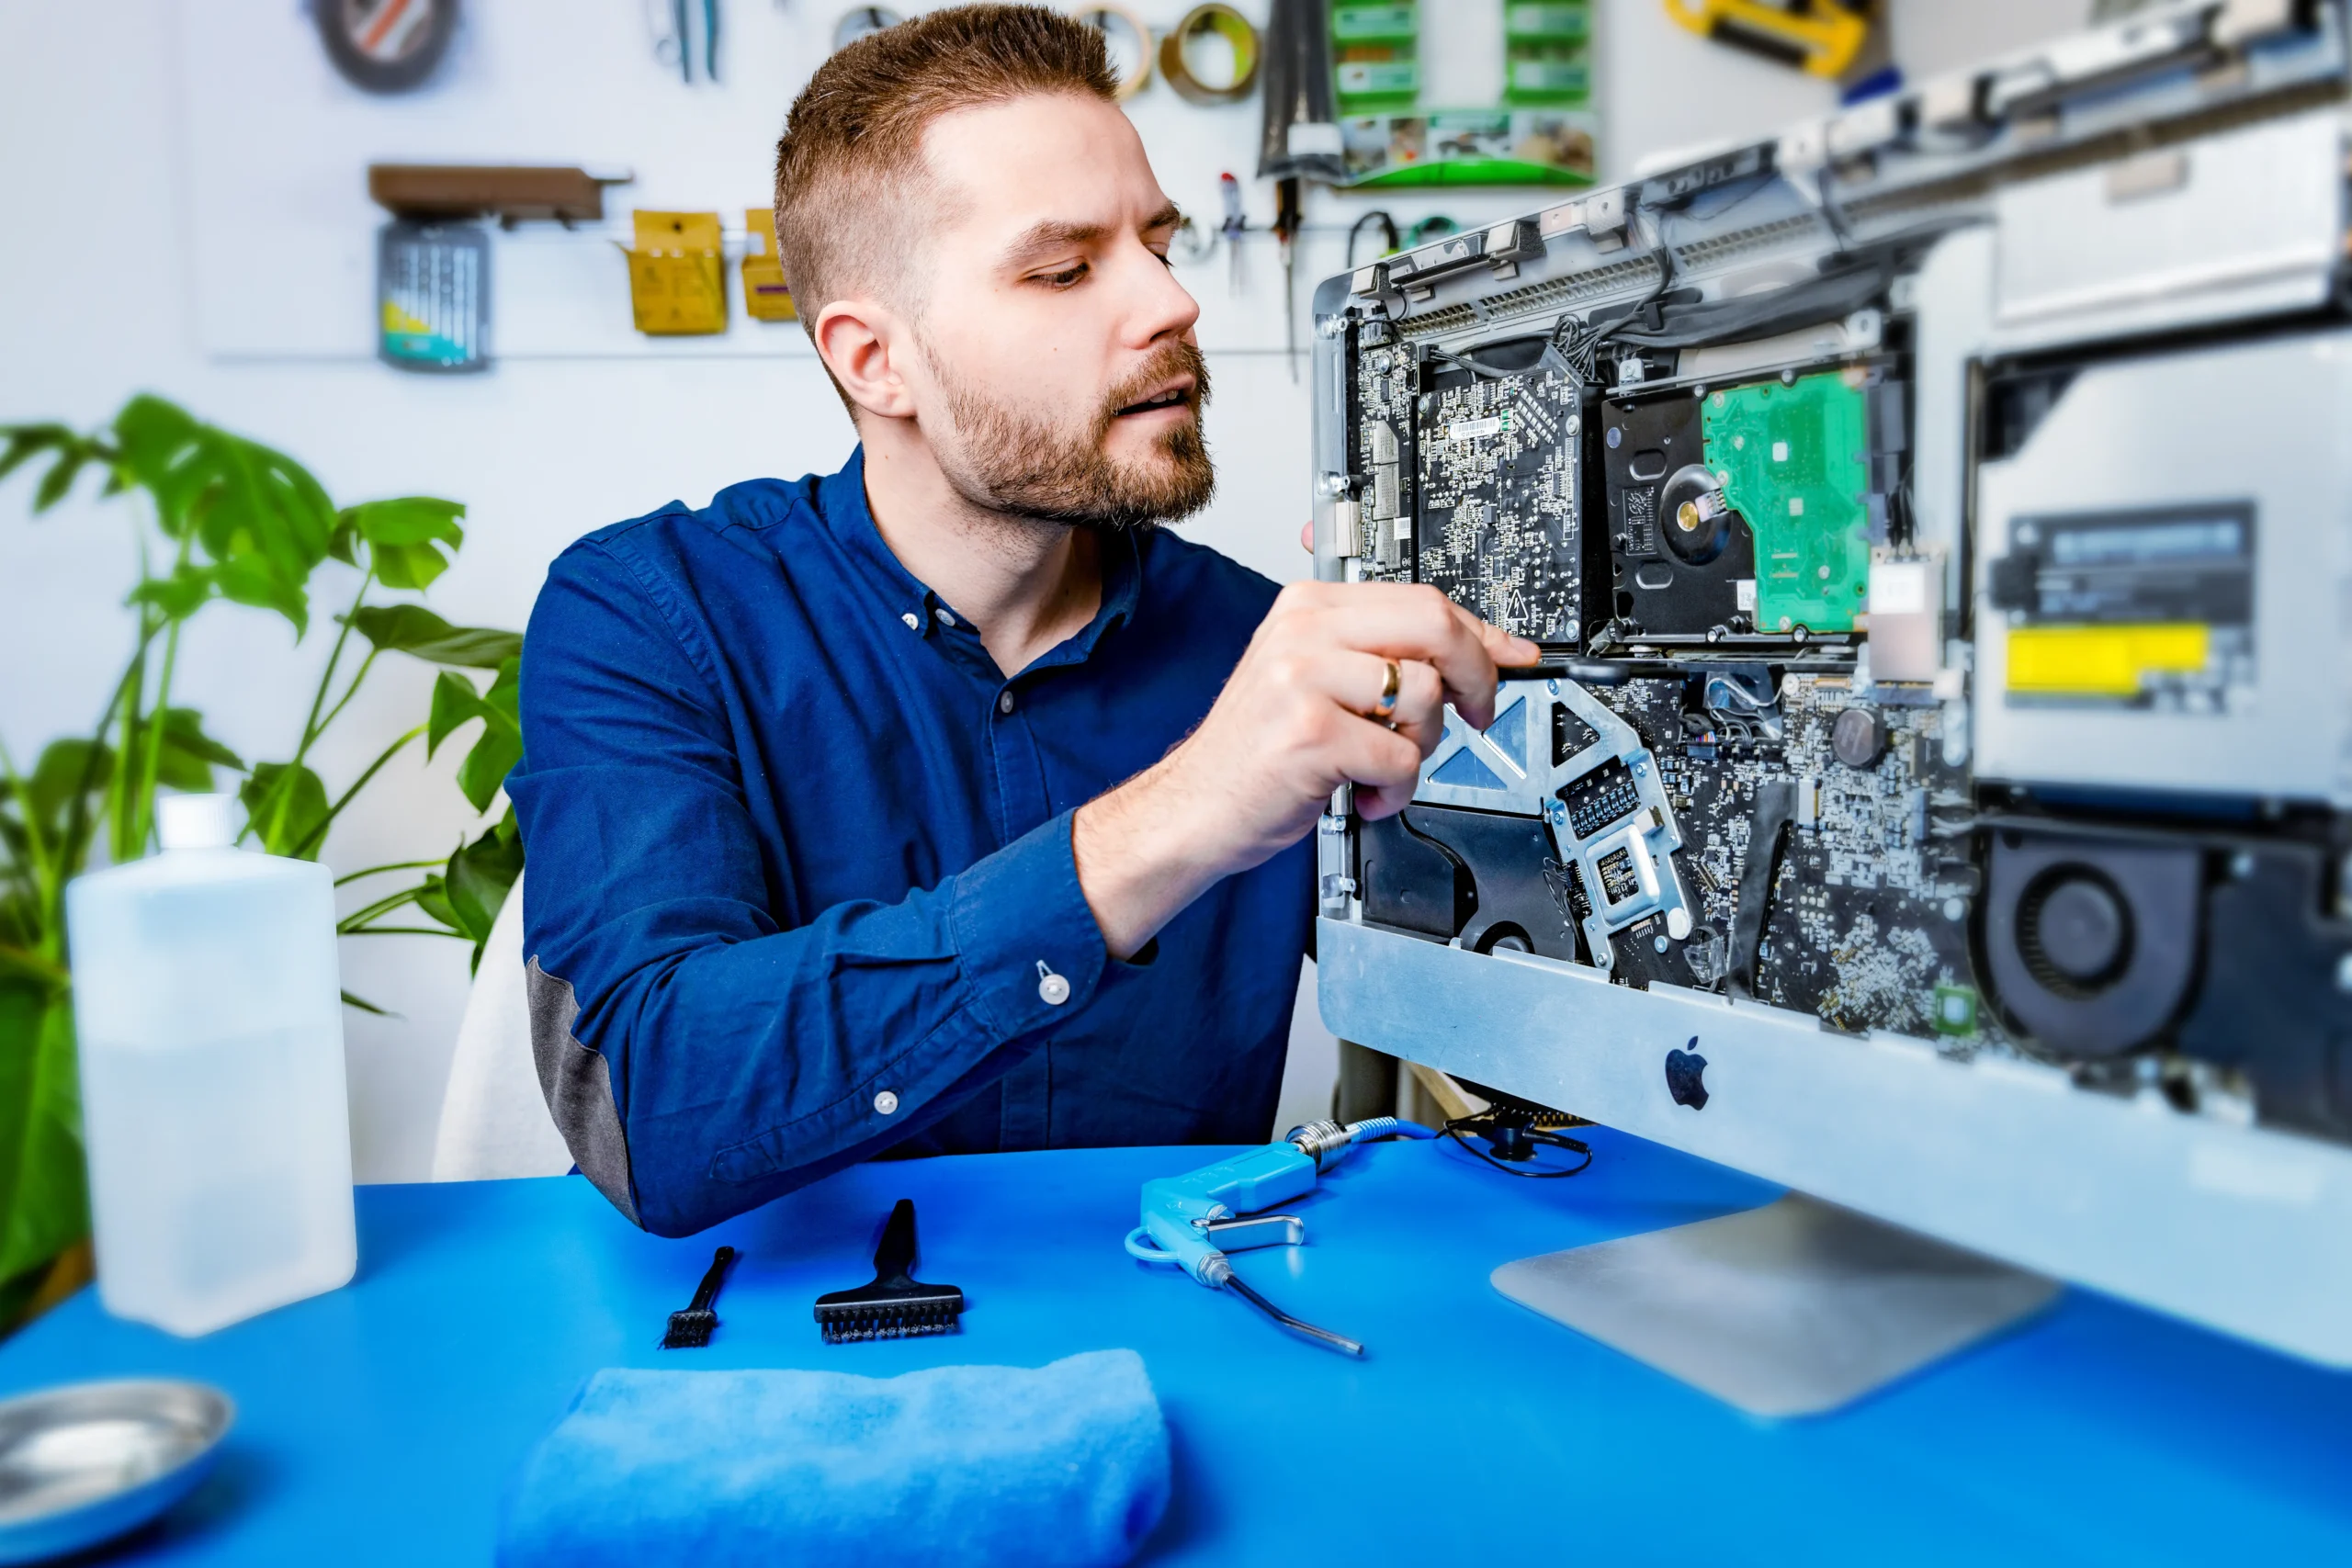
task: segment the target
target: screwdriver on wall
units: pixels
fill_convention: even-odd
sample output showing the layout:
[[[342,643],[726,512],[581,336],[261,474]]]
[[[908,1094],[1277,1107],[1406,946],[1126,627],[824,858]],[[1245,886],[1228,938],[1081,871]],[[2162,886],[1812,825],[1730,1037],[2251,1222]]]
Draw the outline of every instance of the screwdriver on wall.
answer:
[[[1284,298],[1284,348],[1290,377],[1295,385],[1298,379],[1295,324],[1295,241],[1302,223],[1301,181],[1295,176],[1287,176],[1276,181],[1277,204],[1272,231],[1277,239],[1283,277]]]
[[[1220,175],[1220,189],[1224,211],[1221,231],[1228,248],[1228,292],[1237,296],[1241,292],[1242,274],[1241,236],[1247,226],[1239,184],[1234,174],[1227,172]]]

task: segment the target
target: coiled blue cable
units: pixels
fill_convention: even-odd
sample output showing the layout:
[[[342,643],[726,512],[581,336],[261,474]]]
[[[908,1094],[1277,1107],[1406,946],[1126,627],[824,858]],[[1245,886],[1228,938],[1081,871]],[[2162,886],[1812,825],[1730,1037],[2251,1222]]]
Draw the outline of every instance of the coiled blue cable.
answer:
[[[1369,1118],[1349,1125],[1355,1143],[1366,1142],[1384,1137],[1396,1136],[1417,1139],[1432,1139],[1438,1135],[1434,1129],[1392,1116]]]

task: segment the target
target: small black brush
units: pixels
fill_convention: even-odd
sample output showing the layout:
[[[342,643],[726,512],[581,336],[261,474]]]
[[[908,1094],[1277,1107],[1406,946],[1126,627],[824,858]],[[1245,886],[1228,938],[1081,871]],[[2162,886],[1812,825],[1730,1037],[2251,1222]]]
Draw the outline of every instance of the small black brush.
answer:
[[[731,1263],[738,1255],[733,1247],[722,1246],[716,1249],[713,1261],[696,1290],[688,1307],[669,1314],[667,1331],[660,1344],[662,1348],[705,1348],[709,1344],[712,1333],[720,1322],[712,1307]]]
[[[883,1232],[874,1260],[877,1277],[871,1284],[820,1296],[813,1311],[826,1343],[833,1343],[955,1333],[965,1303],[962,1291],[956,1286],[922,1284],[910,1277],[916,1258],[915,1209],[910,1199],[897,1201]]]

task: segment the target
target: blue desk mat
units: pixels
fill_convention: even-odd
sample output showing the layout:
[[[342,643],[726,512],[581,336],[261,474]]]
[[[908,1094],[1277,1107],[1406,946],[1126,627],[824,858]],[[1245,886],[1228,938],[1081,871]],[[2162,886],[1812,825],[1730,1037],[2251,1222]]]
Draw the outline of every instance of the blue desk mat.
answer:
[[[1374,1145],[1301,1202],[1309,1245],[1240,1256],[1242,1274],[1287,1309],[1368,1343],[1361,1364],[1283,1336],[1232,1299],[1122,1253],[1142,1179],[1206,1164],[1216,1149],[1070,1151],[866,1165],[683,1242],[638,1234],[580,1179],[360,1189],[361,1272],[353,1286],[190,1342],[107,1317],[85,1291],[0,1348],[0,1393],[102,1375],[177,1375],[214,1382],[237,1399],[241,1416],[217,1476],[178,1512],[104,1560],[181,1563],[483,1563],[501,1488],[582,1378],[601,1366],[818,1366],[881,1375],[949,1362],[1039,1363],[1082,1349],[1130,1346],[1144,1355],[1175,1435],[1176,1497],[1146,1560],[1217,1564],[1553,1556],[1620,1563],[2352,1562],[2352,1380],[2076,1290],[2031,1324],[1827,1418],[1757,1422],[1498,1296],[1487,1278],[1504,1260],[1752,1207],[1775,1189],[1655,1145],[1595,1129],[1593,1169],[1570,1181],[1513,1179],[1447,1144]],[[952,1337],[824,1347],[809,1313],[815,1294],[865,1280],[880,1221],[899,1196],[919,1204],[923,1278],[967,1290],[964,1332]],[[664,1353],[656,1341],[721,1241],[741,1249],[708,1350]]]

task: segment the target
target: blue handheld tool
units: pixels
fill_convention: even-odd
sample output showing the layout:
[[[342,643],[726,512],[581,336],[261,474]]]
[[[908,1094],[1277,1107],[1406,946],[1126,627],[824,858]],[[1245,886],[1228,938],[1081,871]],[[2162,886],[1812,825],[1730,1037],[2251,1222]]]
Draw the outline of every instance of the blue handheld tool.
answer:
[[[1142,1261],[1176,1264],[1208,1288],[1228,1290],[1282,1326],[1351,1355],[1363,1356],[1363,1345],[1285,1314],[1238,1277],[1227,1252],[1305,1241],[1305,1223],[1296,1216],[1261,1212],[1313,1190],[1321,1173],[1339,1163],[1356,1144],[1388,1136],[1431,1138],[1431,1129],[1391,1117],[1378,1117],[1346,1125],[1322,1120],[1293,1130],[1284,1140],[1221,1161],[1186,1175],[1150,1180],[1141,1188],[1141,1224],[1125,1237],[1126,1251]]]

